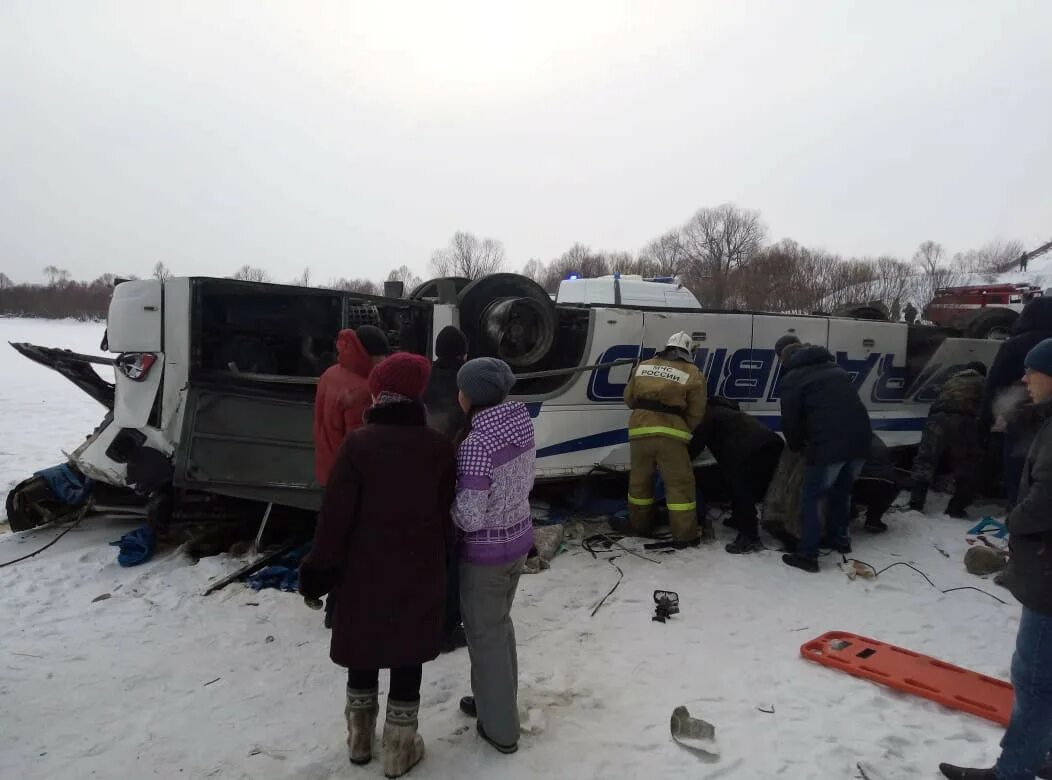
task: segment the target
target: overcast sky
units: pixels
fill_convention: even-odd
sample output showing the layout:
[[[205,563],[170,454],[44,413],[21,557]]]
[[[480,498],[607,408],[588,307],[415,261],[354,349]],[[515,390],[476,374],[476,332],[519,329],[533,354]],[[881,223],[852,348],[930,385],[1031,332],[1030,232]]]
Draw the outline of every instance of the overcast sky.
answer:
[[[951,253],[1000,237],[1035,245],[1052,237],[1052,2],[996,0],[639,2],[635,1],[417,2],[0,0],[0,270],[19,280],[42,280],[41,267],[53,263],[84,279],[106,272],[145,274],[161,259],[179,274],[227,275],[244,262],[261,266],[283,282],[309,265],[317,282],[340,276],[380,278],[403,262],[423,274],[433,251],[459,229],[502,240],[515,270],[534,257],[549,261],[578,240],[597,249],[637,249],[699,208],[729,201],[761,211],[773,240],[785,237],[847,255],[892,253],[908,257],[922,239],[940,240]]]

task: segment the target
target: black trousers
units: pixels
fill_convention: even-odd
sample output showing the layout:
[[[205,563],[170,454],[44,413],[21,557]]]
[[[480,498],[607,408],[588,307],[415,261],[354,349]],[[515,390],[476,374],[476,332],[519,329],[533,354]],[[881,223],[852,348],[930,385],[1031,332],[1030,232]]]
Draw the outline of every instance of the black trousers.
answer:
[[[854,485],[852,496],[854,502],[866,506],[866,522],[875,523],[881,520],[897,496],[900,490],[899,485],[886,480],[876,479],[859,478]]]
[[[419,701],[422,678],[422,665],[390,669],[390,687],[388,698],[398,702],[411,703]],[[376,689],[379,681],[379,670],[348,670],[348,690],[366,691]]]
[[[758,450],[748,459],[748,469],[732,473],[724,473],[731,493],[731,506],[733,523],[739,533],[754,538],[759,538],[759,525],[756,504],[763,501],[784,447],[780,440]]]

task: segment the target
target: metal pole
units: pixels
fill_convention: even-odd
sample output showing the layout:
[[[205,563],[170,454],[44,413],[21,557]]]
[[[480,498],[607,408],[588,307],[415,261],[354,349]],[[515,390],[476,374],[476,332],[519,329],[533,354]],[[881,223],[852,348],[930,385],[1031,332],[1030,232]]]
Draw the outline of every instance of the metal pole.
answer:
[[[260,545],[262,537],[273,507],[273,503],[268,503],[253,545],[253,553],[257,555],[260,551]]]

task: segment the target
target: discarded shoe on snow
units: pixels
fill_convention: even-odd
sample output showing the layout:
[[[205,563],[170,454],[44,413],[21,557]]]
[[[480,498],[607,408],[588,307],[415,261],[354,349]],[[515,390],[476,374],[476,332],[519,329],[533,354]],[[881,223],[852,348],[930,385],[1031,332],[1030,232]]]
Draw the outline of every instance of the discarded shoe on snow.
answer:
[[[715,738],[715,727],[708,722],[692,717],[686,707],[680,705],[672,713],[670,726],[673,739],[679,744],[697,753],[701,758],[712,761],[719,758],[719,748]]]

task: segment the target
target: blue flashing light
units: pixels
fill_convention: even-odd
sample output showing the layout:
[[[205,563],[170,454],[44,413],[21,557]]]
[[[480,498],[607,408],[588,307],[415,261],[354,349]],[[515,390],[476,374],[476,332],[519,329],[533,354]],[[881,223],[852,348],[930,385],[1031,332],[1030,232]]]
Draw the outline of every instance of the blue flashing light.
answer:
[[[568,276],[568,280],[576,280],[579,278],[577,274],[571,274]]]

